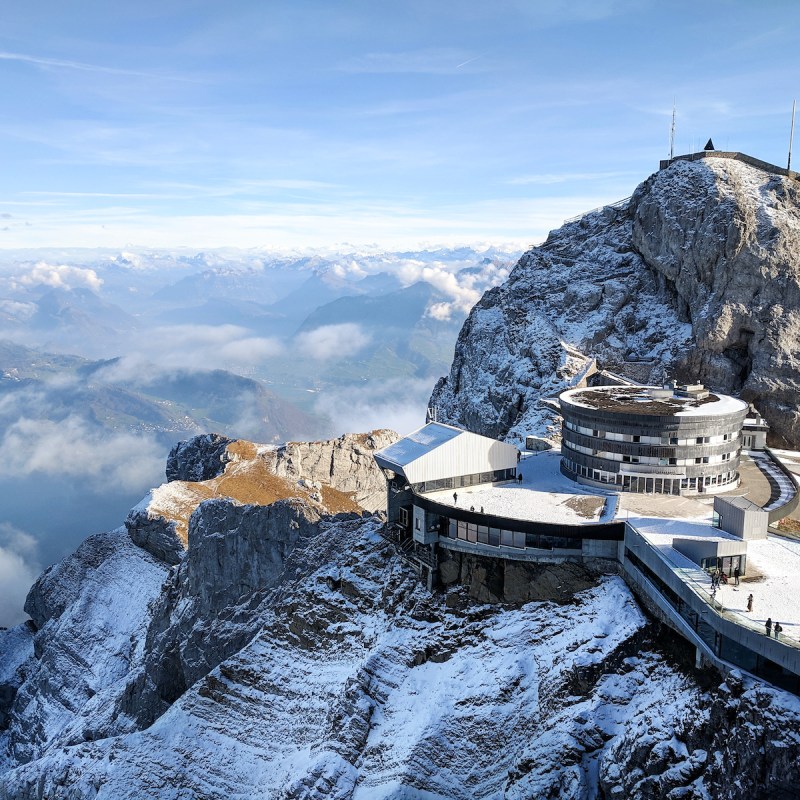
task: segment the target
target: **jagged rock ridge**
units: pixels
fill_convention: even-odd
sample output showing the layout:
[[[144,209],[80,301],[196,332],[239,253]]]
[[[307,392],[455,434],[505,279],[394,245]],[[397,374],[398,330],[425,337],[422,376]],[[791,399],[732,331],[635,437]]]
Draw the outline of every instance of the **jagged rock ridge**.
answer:
[[[545,243],[523,255],[506,283],[486,293],[472,311],[459,336],[451,372],[436,385],[431,401],[443,419],[489,435],[520,440],[527,434],[557,436],[554,411],[539,402],[580,381],[592,367],[593,355],[602,367],[643,382],[660,383],[665,374],[689,381],[699,380],[720,391],[738,394],[757,405],[772,427],[775,440],[800,447],[800,209],[800,183],[795,179],[771,174],[739,161],[708,158],[697,162],[678,161],[647,179],[623,208],[608,207],[552,232]]]
[[[190,516],[202,501],[224,496],[240,503],[264,505],[292,497],[304,499],[330,512],[375,511],[385,507],[385,481],[372,456],[373,452],[394,442],[398,437],[395,432],[383,429],[363,434],[346,434],[334,440],[315,442],[290,442],[280,446],[258,445],[213,434],[202,435],[176,445],[169,454],[166,473],[168,483],[150,491],[128,514],[125,525],[133,541],[166,564],[176,564],[181,560],[188,545]]]

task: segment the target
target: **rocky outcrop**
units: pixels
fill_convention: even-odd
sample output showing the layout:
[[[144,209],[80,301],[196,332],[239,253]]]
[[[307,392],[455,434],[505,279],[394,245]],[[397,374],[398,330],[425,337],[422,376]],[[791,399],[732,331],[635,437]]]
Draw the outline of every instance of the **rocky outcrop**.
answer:
[[[167,564],[177,564],[181,559],[185,551],[185,546],[177,531],[177,522],[151,512],[150,508],[153,498],[153,492],[149,492],[143,500],[128,513],[125,520],[125,527],[132,541],[158,559]]]
[[[568,602],[577,592],[585,591],[598,583],[598,573],[583,563],[542,564],[483,557],[443,549],[439,551],[438,576],[443,587],[462,585],[467,587],[469,597],[478,602],[499,603],[523,603],[531,601],[541,601]],[[610,567],[606,563],[605,572]]]
[[[212,433],[196,436],[189,440],[180,442],[173,447],[168,456],[166,468],[166,475],[167,481],[179,480],[197,482],[208,480],[218,476],[224,472],[228,446],[235,441],[219,434]]]
[[[672,722],[672,739],[666,742],[660,722],[643,718],[613,743],[601,765],[599,780],[604,796],[611,798],[641,797],[646,798],[677,797],[695,799],[711,797],[723,800],[767,800],[797,797],[797,765],[800,754],[800,703],[796,698],[733,672],[715,691],[699,695],[696,708],[684,707]]]
[[[242,505],[268,505],[282,499],[298,498],[315,506],[320,513],[331,514],[357,512],[385,507],[385,481],[372,456],[373,451],[396,440],[398,435],[390,431],[376,431],[368,434],[348,434],[335,440],[309,443],[293,442],[279,447],[258,445],[242,440],[231,441],[218,436],[201,436],[175,446],[170,456],[169,482],[154,489],[128,514],[125,524],[132,541],[166,564],[176,564],[182,559],[188,545],[189,518],[201,502],[211,499],[230,499]],[[185,476],[195,476],[198,480],[187,480]]]
[[[680,162],[650,178],[633,196],[632,243],[647,265],[660,276],[669,292],[674,295],[676,306],[692,325],[693,345],[689,353],[677,354],[676,365],[719,390],[736,393],[755,403],[770,423],[776,436],[796,447],[800,441],[800,362],[796,356],[800,348],[800,181],[767,173],[737,161],[710,159],[706,171],[698,164]]]
[[[120,710],[143,724],[151,723],[190,686],[247,643],[260,628],[260,615],[254,611],[274,585],[298,568],[297,559],[292,559],[293,551],[304,538],[320,534],[321,513],[318,509],[298,499],[278,501],[267,506],[239,505],[227,500],[208,500],[200,505],[190,519],[188,552],[180,566],[173,574],[153,612],[147,635],[146,648],[147,655],[141,671],[132,679],[128,690],[120,702]]]
[[[558,436],[557,415],[540,401],[581,383],[598,365],[641,382],[660,383],[665,374],[682,380],[699,381],[754,402],[772,426],[774,439],[800,447],[800,363],[796,356],[800,346],[800,189],[795,179],[770,174],[739,161],[710,158],[695,162],[679,161],[644,182],[625,206],[594,212],[551,233],[544,244],[524,254],[506,283],[486,293],[474,308],[460,333],[450,374],[438,382],[431,399],[441,418],[491,436],[521,441],[526,434]]]
[[[382,429],[362,434],[346,434],[336,439],[316,442],[289,442],[277,448],[266,450],[260,454],[266,461],[270,470],[279,476],[295,480],[303,479],[332,486],[344,493],[351,494],[357,503],[367,511],[386,510],[386,481],[373,459],[373,453],[397,441],[399,437],[394,431]]]

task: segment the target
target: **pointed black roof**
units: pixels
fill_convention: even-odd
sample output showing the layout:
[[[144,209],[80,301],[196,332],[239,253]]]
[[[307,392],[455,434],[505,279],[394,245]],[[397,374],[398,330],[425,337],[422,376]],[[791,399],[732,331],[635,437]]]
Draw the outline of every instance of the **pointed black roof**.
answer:
[[[704,148],[705,151],[713,151],[716,149],[714,146],[711,138],[710,137]]]

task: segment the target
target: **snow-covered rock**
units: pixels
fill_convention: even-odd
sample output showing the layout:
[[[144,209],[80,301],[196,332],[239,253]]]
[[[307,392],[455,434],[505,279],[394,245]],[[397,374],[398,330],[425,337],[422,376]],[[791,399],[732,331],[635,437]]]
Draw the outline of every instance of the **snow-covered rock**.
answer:
[[[211,433],[196,436],[188,440],[180,442],[172,448],[167,458],[166,475],[167,481],[177,480],[198,482],[208,480],[223,473],[227,457],[228,445],[235,441],[219,434]]]
[[[592,213],[551,233],[546,242],[524,254],[505,284],[487,292],[472,311],[459,336],[451,372],[436,385],[431,401],[442,419],[485,434],[522,441],[527,433],[554,436],[558,434],[555,411],[539,402],[579,383],[597,365],[639,381],[660,383],[665,372],[680,379],[699,380],[721,391],[737,393],[758,405],[777,437],[796,446],[800,443],[800,360],[800,186],[796,180],[771,174],[736,160],[708,158],[696,162],[678,161],[644,181],[625,206]]]
[[[130,728],[126,720],[113,716],[113,702],[124,687],[124,680],[132,666],[142,659],[145,636],[150,618],[149,604],[158,597],[167,574],[166,567],[132,542],[123,527],[112,532],[89,536],[74,554],[47,570],[32,587],[24,607],[38,630],[33,638],[33,657],[23,665],[24,679],[16,693],[11,709],[6,743],[9,755],[21,763],[37,757],[49,747],[101,737]]]

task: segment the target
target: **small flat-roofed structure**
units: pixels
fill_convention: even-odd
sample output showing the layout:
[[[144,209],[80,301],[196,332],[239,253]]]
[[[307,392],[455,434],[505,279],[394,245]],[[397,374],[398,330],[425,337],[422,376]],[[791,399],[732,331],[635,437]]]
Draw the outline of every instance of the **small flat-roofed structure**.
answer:
[[[749,450],[764,450],[767,445],[767,436],[769,429],[768,422],[757,413],[746,418],[743,425],[742,434],[742,448]]]
[[[769,513],[743,496],[727,497],[716,496],[714,500],[714,517],[715,523],[720,529],[733,534],[745,540],[763,539],[767,537],[769,521]]]
[[[681,495],[727,491],[739,484],[738,466],[741,447],[741,430],[749,405],[736,398],[711,392],[699,385],[673,385],[666,387],[620,385],[568,390],[558,397],[562,415],[562,472],[577,482],[620,491]]]
[[[672,548],[686,556],[703,569],[710,570],[719,569],[727,575],[731,577],[737,567],[743,577],[746,573],[746,562],[747,546],[746,542],[724,538],[707,536],[709,537],[675,537],[672,542]]]

